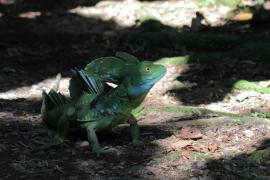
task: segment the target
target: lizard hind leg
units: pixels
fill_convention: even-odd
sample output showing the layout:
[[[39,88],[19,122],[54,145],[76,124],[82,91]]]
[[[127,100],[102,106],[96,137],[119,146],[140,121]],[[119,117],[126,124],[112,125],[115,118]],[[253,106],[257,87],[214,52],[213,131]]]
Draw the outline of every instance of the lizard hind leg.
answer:
[[[53,146],[55,146],[60,145],[64,143],[64,140],[68,132],[71,121],[77,120],[76,119],[76,112],[74,107],[68,107],[63,113],[60,118],[57,126],[57,130],[56,134],[50,142],[48,143],[43,144],[41,148],[39,149],[44,149],[42,150],[48,149]]]

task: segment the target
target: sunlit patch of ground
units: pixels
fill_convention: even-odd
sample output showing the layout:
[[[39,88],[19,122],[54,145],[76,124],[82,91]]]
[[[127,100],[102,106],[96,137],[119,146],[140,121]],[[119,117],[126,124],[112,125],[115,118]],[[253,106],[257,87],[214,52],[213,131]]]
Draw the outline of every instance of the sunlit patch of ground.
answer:
[[[36,84],[28,86],[25,86],[14,89],[9,90],[5,92],[1,92],[0,95],[0,99],[11,100],[22,99],[40,99],[42,94],[42,92],[43,90],[47,92],[48,92],[54,83],[55,79],[56,78],[48,78],[50,79],[46,79]],[[67,95],[69,95],[68,90],[69,82],[69,78],[62,78],[60,85],[59,91],[64,94]]]
[[[78,7],[70,10],[70,13],[74,13],[84,17],[101,19],[104,21],[114,20],[119,26],[128,27],[136,25],[139,21],[150,18],[153,18],[161,22],[166,25],[169,25],[173,27],[181,27],[185,25],[191,26],[191,21],[196,15],[195,13],[198,11],[204,14],[206,21],[212,25],[220,25],[224,24],[224,20],[227,14],[230,10],[230,8],[226,6],[210,7],[205,8],[198,5],[197,1],[193,0],[194,1],[162,1],[142,2],[134,0],[126,0],[122,1],[102,1],[98,3],[95,7]]]

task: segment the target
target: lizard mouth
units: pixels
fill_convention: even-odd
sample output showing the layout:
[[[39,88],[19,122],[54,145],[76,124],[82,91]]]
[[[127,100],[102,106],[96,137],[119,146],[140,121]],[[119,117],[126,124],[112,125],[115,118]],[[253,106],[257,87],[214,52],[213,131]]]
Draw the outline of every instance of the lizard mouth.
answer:
[[[147,84],[154,84],[158,81],[165,75],[166,71],[163,72],[165,73],[160,74],[157,76],[153,77],[145,78],[145,80],[142,84],[141,82],[140,85]]]

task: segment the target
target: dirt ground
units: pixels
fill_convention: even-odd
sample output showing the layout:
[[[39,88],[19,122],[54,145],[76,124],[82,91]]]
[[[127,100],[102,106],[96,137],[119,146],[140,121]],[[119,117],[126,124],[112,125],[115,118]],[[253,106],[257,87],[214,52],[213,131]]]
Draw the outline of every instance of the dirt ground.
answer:
[[[60,91],[67,93],[69,70],[74,67],[83,67],[93,59],[103,56],[111,56],[117,51],[126,51],[142,59],[155,60],[164,57],[201,53],[207,51],[215,51],[220,47],[214,47],[210,50],[192,50],[182,47],[160,44],[155,47],[145,47],[147,42],[126,38],[133,32],[137,30],[134,26],[140,17],[152,15],[160,16],[163,23],[177,28],[190,24],[197,10],[191,6],[194,1],[178,1],[106,1],[99,3],[84,0],[68,1],[0,0],[0,137],[0,175],[1,179],[124,179],[229,179],[269,179],[270,157],[269,147],[270,121],[261,114],[270,111],[270,95],[247,91],[235,91],[227,80],[245,79],[259,82],[265,86],[269,85],[269,63],[265,61],[258,61],[252,58],[241,60],[230,57],[224,61],[203,64],[196,62],[180,65],[166,65],[168,73],[151,91],[144,102],[146,113],[139,121],[142,138],[145,142],[145,146],[134,147],[131,143],[129,127],[122,125],[113,132],[98,134],[101,145],[108,147],[112,152],[98,157],[91,152],[85,135],[76,131],[70,133],[65,144],[61,147],[53,148],[47,151],[37,151],[38,145],[36,141],[48,142],[55,133],[42,122],[40,114],[40,96],[43,89],[48,90],[55,76],[59,71],[63,75]],[[268,27],[270,23],[264,23],[257,26],[250,25],[247,32],[246,24],[233,24],[226,33],[235,35],[240,34],[264,35],[268,37],[268,29],[262,30],[261,26]],[[225,23],[219,8],[200,10],[211,17],[207,20],[214,25],[221,25]],[[193,111],[181,111],[177,107],[190,106],[238,114],[242,116],[229,116]],[[163,13],[163,8],[169,8],[173,3],[178,9],[184,6],[182,11],[171,10]],[[175,88],[175,78],[186,84],[186,88]],[[152,30],[146,27],[141,32]],[[213,28],[208,31],[212,33],[217,30]],[[145,5],[144,12],[139,8]],[[96,17],[103,13],[102,18]]]

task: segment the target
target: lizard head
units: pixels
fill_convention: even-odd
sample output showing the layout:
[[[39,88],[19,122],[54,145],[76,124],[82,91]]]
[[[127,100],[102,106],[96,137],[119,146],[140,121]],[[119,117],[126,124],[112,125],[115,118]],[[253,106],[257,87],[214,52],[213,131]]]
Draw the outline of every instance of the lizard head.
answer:
[[[157,82],[164,76],[166,72],[166,68],[164,66],[157,64],[152,63],[154,62],[146,61],[142,61],[144,62],[139,63],[136,68],[133,69],[133,71],[130,76],[129,82],[128,93],[133,96],[136,96],[141,95],[148,92],[153,86],[156,82]]]

